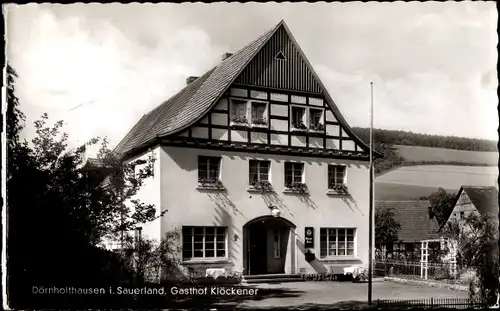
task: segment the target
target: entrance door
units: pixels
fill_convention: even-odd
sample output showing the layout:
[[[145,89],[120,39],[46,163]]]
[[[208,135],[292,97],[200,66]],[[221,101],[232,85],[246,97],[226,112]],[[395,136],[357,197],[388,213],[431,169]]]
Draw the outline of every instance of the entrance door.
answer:
[[[265,274],[267,273],[267,228],[262,224],[252,224],[248,229],[249,242],[248,245],[249,260],[248,264],[249,270],[248,272],[250,275]]]

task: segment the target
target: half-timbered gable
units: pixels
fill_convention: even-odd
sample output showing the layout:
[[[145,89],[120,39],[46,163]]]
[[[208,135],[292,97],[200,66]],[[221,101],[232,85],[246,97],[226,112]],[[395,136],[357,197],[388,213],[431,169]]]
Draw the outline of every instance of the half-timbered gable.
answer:
[[[200,146],[238,151],[250,150],[254,152],[294,154],[317,157],[336,157],[368,160],[368,146],[357,137],[343,117],[301,49],[291,34],[283,20],[277,26],[234,54],[226,53],[219,65],[202,76],[188,78],[186,87],[165,103],[141,119],[139,123],[116,149],[125,153],[157,143],[161,140],[163,144],[194,146]]]
[[[284,23],[281,23],[253,57],[241,70],[241,72],[228,87],[206,115],[188,129],[178,134],[186,142],[191,140],[200,144],[238,149],[245,148],[254,151],[295,153],[299,155],[326,157],[336,156],[368,160],[368,150],[366,145],[356,137],[341,115],[328,93],[302,51]]]

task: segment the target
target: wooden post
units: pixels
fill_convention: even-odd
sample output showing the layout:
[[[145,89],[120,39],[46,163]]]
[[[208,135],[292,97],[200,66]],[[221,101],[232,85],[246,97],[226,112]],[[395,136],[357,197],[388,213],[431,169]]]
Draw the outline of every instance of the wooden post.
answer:
[[[373,82],[371,82],[371,110],[370,117],[371,121],[370,130],[370,157],[369,155],[370,160],[369,175],[370,173],[369,182],[369,238],[369,247],[368,286],[368,304],[371,305],[372,303],[372,283],[373,249],[373,213],[374,197],[373,193],[374,189],[373,182],[374,184],[373,149]]]

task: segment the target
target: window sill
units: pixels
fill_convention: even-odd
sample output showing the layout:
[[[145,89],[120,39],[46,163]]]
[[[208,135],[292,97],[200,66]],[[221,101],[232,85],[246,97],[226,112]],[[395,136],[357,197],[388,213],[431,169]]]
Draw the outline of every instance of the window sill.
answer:
[[[195,188],[198,190],[203,190],[220,191],[224,191],[226,190],[225,187],[221,186],[214,185],[198,184],[199,185]]]
[[[252,124],[251,127],[254,128],[268,128],[268,124]]]
[[[285,188],[283,191],[283,193],[288,194],[300,194],[304,195],[309,193],[309,191],[304,191],[296,189],[290,188]]]
[[[340,191],[329,189],[326,193],[326,195],[333,196],[348,196],[349,194],[349,192],[345,191]]]
[[[248,123],[241,123],[235,122],[231,122],[230,125],[231,127],[238,128],[247,128],[249,127]]]
[[[309,132],[312,133],[316,133],[320,134],[325,132],[326,131],[322,130],[309,129]]]
[[[291,132],[304,132],[302,133],[308,132],[308,129],[303,129],[293,128],[292,127]]]
[[[226,258],[216,259],[205,259],[199,258],[201,259],[197,259],[185,260],[180,263],[183,265],[196,265],[223,264],[233,264],[231,263],[233,262]]]
[[[349,256],[342,256],[338,255],[340,256],[329,256],[321,258],[322,257],[318,258],[318,261],[325,262],[329,262],[333,261],[333,262],[337,261],[341,262],[346,261],[361,261],[359,257],[355,256],[347,255]]]
[[[261,189],[250,186],[247,189],[248,192],[255,193],[271,193],[276,192],[272,189]]]

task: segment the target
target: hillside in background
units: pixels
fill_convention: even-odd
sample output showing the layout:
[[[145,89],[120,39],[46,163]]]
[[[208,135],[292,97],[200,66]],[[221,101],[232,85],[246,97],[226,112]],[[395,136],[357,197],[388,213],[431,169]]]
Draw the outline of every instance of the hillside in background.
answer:
[[[378,129],[374,129],[374,149],[383,154],[383,158],[375,160],[375,174],[378,176],[399,167],[418,165],[441,165],[445,164],[450,165],[475,166],[496,166],[498,162],[498,155],[497,142],[492,140],[445,136],[421,134],[410,132]],[[354,127],[353,130],[364,142],[369,143],[370,128],[364,128]]]
[[[484,151],[497,152],[497,142],[492,140],[467,138],[461,137],[447,136],[420,134],[411,132],[379,129],[374,129],[374,141],[382,144],[393,145],[415,146],[441,148],[461,150],[478,151]],[[369,142],[370,129],[366,128],[354,127],[353,130],[361,139],[367,143]]]

